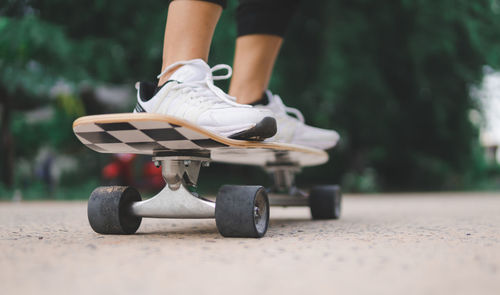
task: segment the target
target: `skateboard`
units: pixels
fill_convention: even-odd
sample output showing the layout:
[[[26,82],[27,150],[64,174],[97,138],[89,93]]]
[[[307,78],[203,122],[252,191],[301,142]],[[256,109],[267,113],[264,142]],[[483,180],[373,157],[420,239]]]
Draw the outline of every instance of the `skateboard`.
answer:
[[[294,177],[303,167],[319,165],[328,162],[328,155],[325,151],[292,144],[237,140],[220,136],[189,122],[165,115],[145,113],[122,113],[79,117],[73,124],[73,130],[77,138],[90,149],[102,153],[131,153],[151,156],[156,166],[161,167],[166,186],[151,199],[143,200],[137,190],[131,187],[121,186],[98,187],[92,192],[88,202],[88,218],[93,231],[102,234],[132,234],[137,231],[143,217],[156,218],[215,218],[217,228],[223,237],[250,237],[259,238],[265,235],[269,224],[270,206],[309,206],[313,219],[339,219],[341,210],[341,196],[340,187],[336,185],[314,186],[308,193],[296,187]],[[210,162],[219,162],[262,167],[273,176],[274,183],[271,187],[224,185],[219,189],[215,201],[204,198],[195,192],[200,169],[209,166]]]

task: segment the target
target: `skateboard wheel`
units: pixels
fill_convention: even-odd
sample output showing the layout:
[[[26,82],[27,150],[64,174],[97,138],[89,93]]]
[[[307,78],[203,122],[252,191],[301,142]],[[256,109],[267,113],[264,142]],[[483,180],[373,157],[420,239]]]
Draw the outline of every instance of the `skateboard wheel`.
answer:
[[[94,231],[101,234],[132,234],[136,232],[140,225],[142,217],[133,216],[130,212],[130,207],[133,202],[141,201],[141,197],[138,191],[132,187],[120,186],[103,186],[95,189],[90,196],[88,204],[88,219],[91,226]]]
[[[245,186],[225,185],[220,188],[216,200],[215,214],[216,224],[218,229],[222,236],[227,237],[234,237],[257,238],[264,236],[267,230],[269,222],[269,201],[265,189],[261,186]]]
[[[324,186],[317,186],[312,188],[309,195],[309,205],[311,213],[313,219],[339,219],[341,212],[341,201],[342,199],[340,187],[337,185],[326,185]]]

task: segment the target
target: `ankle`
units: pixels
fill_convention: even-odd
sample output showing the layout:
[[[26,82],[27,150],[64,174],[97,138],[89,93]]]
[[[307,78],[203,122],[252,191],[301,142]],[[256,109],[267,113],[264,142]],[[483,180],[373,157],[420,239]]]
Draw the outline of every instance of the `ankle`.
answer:
[[[269,104],[269,99],[266,92],[265,92],[260,96],[262,97],[258,100],[252,103],[249,103],[254,106],[257,105],[264,105],[264,106],[268,104]]]
[[[254,104],[259,102],[263,98],[265,94],[265,90],[260,89],[260,87],[230,87],[229,94],[230,95],[234,97],[236,97],[238,103],[245,104]]]
[[[160,87],[164,85],[169,79],[175,71],[181,67],[183,65],[179,65],[171,69],[161,76],[158,81],[158,85],[156,86]]]

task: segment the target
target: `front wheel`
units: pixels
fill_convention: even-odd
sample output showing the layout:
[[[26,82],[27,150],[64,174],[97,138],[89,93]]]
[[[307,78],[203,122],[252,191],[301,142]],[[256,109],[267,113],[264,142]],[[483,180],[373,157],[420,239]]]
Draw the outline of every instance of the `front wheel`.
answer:
[[[132,215],[131,210],[132,203],[141,201],[141,197],[138,191],[132,187],[120,186],[103,186],[95,189],[90,196],[88,203],[88,219],[91,226],[94,231],[101,234],[132,234],[136,232],[143,218]]]
[[[261,186],[245,186],[225,185],[220,188],[216,200],[215,214],[216,224],[218,229],[222,236],[227,237],[259,238],[264,236],[267,230],[269,222],[269,201],[265,189]]]

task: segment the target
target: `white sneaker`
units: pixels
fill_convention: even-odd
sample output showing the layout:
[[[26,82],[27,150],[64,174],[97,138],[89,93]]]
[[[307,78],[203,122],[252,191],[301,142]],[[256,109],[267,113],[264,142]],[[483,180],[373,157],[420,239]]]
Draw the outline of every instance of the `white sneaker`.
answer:
[[[201,58],[187,61],[176,62],[165,69],[158,77],[159,78],[172,68],[182,65],[155,94],[156,87],[153,83],[141,82],[136,83],[137,95],[137,104],[134,112],[144,112],[164,114],[188,121],[208,130],[223,136],[235,139],[250,140],[263,140],[272,136],[276,133],[276,122],[271,111],[237,103],[235,98],[228,95],[213,84],[213,80],[229,79],[232,73],[231,67],[227,65],[216,65],[211,69]],[[225,68],[229,73],[222,76],[215,76],[211,73]]]
[[[269,102],[267,105],[255,105],[256,108],[269,110],[273,112],[274,117],[277,121],[278,130],[276,135],[267,141],[272,141],[296,144],[325,150],[334,147],[337,143],[340,137],[336,131],[332,130],[323,129],[306,125],[303,116],[300,111],[294,108],[286,107],[278,95],[274,95],[268,90],[265,92]],[[295,115],[295,117],[289,115],[289,113]]]

